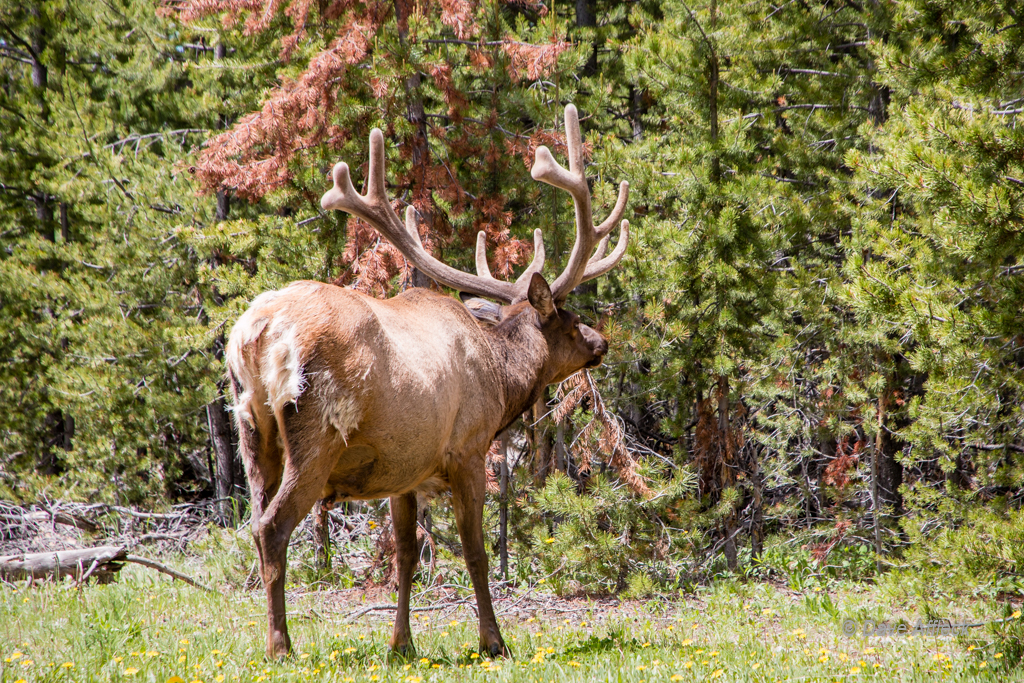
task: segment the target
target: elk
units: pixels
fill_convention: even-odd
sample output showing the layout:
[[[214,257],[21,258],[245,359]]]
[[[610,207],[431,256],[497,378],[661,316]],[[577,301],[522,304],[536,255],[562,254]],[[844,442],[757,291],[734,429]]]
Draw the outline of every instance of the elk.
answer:
[[[390,649],[404,655],[413,652],[409,619],[411,581],[419,554],[416,526],[418,502],[450,488],[454,513],[477,603],[480,650],[493,656],[508,655],[492,607],[482,526],[486,454],[493,439],[538,399],[544,387],[600,363],[609,346],[603,337],[560,306],[578,284],[606,273],[620,261],[628,244],[628,221],[623,220],[616,248],[606,256],[610,233],[625,211],[629,184],[623,181],[609,219],[594,227],[576,108],[570,104],[564,109],[570,169],[560,167],[546,147],[538,147],[531,177],[569,192],[575,205],[576,240],[564,271],[549,285],[542,275],[544,248],[540,229],[534,232],[535,255],[525,272],[513,283],[492,278],[487,265],[484,232],[478,233],[475,276],[435,260],[421,245],[414,207],[408,207],[404,226],[386,195],[383,134],[376,128],[371,133],[365,196],[354,191],[347,163],[334,165],[332,189],[322,196],[321,206],[354,214],[375,228],[424,274],[448,288],[502,302],[471,299],[466,303],[432,290],[413,288],[385,301],[331,284],[302,281],[259,295],[231,330],[226,357],[241,452],[251,492],[252,528],[268,605],[267,655],[274,658],[290,652],[285,600],[286,551],[292,532],[316,502],[389,498],[397,551],[398,603]]]

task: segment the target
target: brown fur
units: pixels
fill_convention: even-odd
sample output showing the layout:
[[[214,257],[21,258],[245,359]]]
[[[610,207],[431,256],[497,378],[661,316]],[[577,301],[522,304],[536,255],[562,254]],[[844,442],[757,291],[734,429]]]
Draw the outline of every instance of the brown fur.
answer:
[[[284,579],[288,538],[318,499],[338,500],[390,498],[398,552],[399,602],[391,648],[404,652],[412,648],[409,627],[409,593],[418,550],[415,531],[416,499],[449,487],[479,610],[481,649],[495,656],[506,652],[491,605],[481,522],[485,482],[485,456],[491,441],[537,399],[544,387],[583,368],[598,365],[607,349],[607,341],[569,312],[557,310],[548,285],[540,275],[532,275],[527,301],[501,308],[497,324],[480,324],[463,303],[429,290],[413,289],[383,302],[344,288],[313,282],[298,282],[258,297],[230,332],[227,356],[241,450],[252,495],[252,525],[268,600],[268,655],[281,657],[291,649],[285,620]]]

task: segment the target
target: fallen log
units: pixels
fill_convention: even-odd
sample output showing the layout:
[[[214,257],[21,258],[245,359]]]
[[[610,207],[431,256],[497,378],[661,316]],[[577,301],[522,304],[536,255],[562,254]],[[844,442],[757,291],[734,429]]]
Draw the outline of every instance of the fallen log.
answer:
[[[122,546],[102,546],[93,548],[0,556],[0,578],[9,581],[45,579],[50,578],[59,579],[69,577],[79,580],[87,573],[95,562],[96,566],[90,574],[101,580],[108,578],[121,569],[127,557],[127,549]]]
[[[20,580],[59,579],[70,577],[79,582],[95,577],[102,582],[109,580],[128,562],[146,566],[208,592],[212,589],[171,568],[152,560],[128,554],[126,546],[101,546],[93,548],[0,556],[0,579],[11,582]]]
[[[88,532],[96,532],[99,528],[96,524],[89,520],[79,516],[58,511],[52,513],[44,511],[28,512],[20,515],[0,514],[0,521],[9,524],[23,525],[33,523],[41,523],[50,522],[75,527]]]

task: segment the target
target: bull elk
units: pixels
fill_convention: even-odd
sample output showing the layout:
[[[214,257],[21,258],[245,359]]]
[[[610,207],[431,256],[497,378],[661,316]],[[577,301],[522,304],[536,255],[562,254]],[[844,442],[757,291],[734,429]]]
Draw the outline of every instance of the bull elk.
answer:
[[[419,553],[416,529],[417,501],[451,488],[454,512],[477,602],[481,651],[494,656],[508,654],[492,609],[482,523],[485,488],[485,456],[493,439],[539,398],[544,387],[585,368],[598,366],[607,350],[607,340],[560,306],[576,285],[610,271],[627,251],[628,222],[623,219],[617,247],[606,256],[610,233],[625,211],[629,184],[622,181],[611,217],[594,227],[576,108],[571,104],[564,110],[570,169],[560,167],[546,147],[538,147],[531,177],[569,192],[575,204],[576,240],[565,269],[550,287],[540,273],[545,262],[541,230],[534,232],[535,254],[530,266],[514,283],[493,279],[487,267],[484,232],[478,234],[475,275],[455,270],[426,253],[420,241],[414,208],[408,207],[404,226],[385,194],[383,134],[372,130],[365,196],[354,191],[347,163],[337,163],[332,172],[334,186],[320,200],[324,208],[346,211],[372,225],[424,274],[451,289],[500,301],[504,306],[477,298],[464,303],[431,290],[413,288],[385,301],[323,282],[300,281],[258,296],[232,329],[226,352],[240,446],[251,493],[252,527],[268,604],[267,654],[273,658],[289,653],[285,597],[286,552],[291,534],[318,499],[329,502],[389,498],[397,549],[399,591],[391,649],[403,654],[412,651],[409,617],[411,581]]]

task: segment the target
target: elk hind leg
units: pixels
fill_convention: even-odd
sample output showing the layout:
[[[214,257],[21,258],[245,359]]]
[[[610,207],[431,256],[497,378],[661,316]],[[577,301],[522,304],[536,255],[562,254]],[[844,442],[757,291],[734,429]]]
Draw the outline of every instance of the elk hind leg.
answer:
[[[244,465],[250,493],[251,515],[251,529],[262,575],[264,562],[264,555],[259,531],[261,518],[269,503],[276,493],[280,483],[283,469],[283,451],[278,439],[278,426],[272,415],[261,405],[263,410],[253,410],[253,421],[242,419],[235,420],[239,436],[239,451]]]
[[[410,599],[412,579],[419,556],[421,543],[417,540],[417,498],[414,492],[404,494],[390,498],[391,513],[396,543],[396,557],[398,565],[398,602],[393,634],[389,645],[392,652],[405,657],[412,656],[415,652],[412,642],[409,620],[410,610]]]
[[[261,548],[263,581],[266,588],[268,607],[267,655],[273,659],[287,655],[291,647],[286,621],[285,582],[288,543],[295,528],[309,512],[321,493],[330,473],[333,442],[323,433],[317,412],[300,413],[301,409],[294,404],[287,404],[281,410],[278,421],[285,450],[284,468],[280,486],[256,525],[257,545]]]

